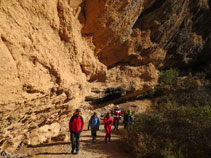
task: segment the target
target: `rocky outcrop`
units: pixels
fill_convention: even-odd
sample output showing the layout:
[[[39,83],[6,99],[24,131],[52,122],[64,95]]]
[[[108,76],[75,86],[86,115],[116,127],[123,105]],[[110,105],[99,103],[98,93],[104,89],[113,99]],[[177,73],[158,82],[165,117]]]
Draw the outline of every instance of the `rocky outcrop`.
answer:
[[[24,0],[15,0],[11,1],[1,0],[0,5],[0,100],[0,117],[1,121],[0,140],[1,150],[12,152],[21,144],[27,144],[36,145],[61,136],[68,130],[57,125],[67,121],[75,109],[79,107],[89,115],[92,108],[92,103],[102,104],[117,103],[135,97],[140,94],[151,89],[157,84],[159,68],[166,68],[170,66],[181,66],[198,62],[198,57],[203,61],[209,61],[204,55],[210,57],[209,45],[210,41],[209,20],[210,16],[208,0],[195,1],[191,0],[176,1],[168,0],[163,1],[153,0],[59,0],[34,1]]]
[[[95,52],[98,56],[99,60],[108,66],[120,61],[122,59],[126,57],[128,52],[128,47],[129,43],[127,41],[132,31],[132,27],[137,19],[142,10],[143,6],[143,0],[137,0],[133,1],[127,0],[122,1],[120,0],[115,1],[109,0],[100,0],[102,1],[94,0],[87,0],[85,3],[85,24],[82,30],[83,35],[93,36],[93,42],[95,45]]]
[[[68,1],[36,1],[32,2],[28,1],[10,1],[2,0],[0,3],[0,52],[1,59],[0,66],[0,113],[1,117],[0,144],[3,145],[2,149],[12,152],[13,148],[9,144],[13,144],[17,136],[24,136],[25,140],[31,136],[25,134],[36,128],[41,127],[46,124],[51,124],[52,121],[59,120],[62,115],[72,114],[72,109],[81,106],[85,96],[88,94],[91,88],[88,81],[92,80],[96,81],[101,80],[105,80],[107,68],[95,57],[93,52],[86,40],[82,37],[80,32],[82,27],[77,18],[78,5],[73,7]]]
[[[147,1],[147,7],[140,15],[134,27],[143,30],[151,30],[151,34],[150,36],[153,42],[158,43],[161,48],[167,50],[167,56],[164,63],[164,68],[175,67],[182,68],[199,64],[201,58],[204,58],[204,54],[202,53],[211,50],[205,46],[209,43],[210,37],[210,7],[210,1],[206,0],[198,0],[200,1],[188,0],[174,1],[170,0],[160,1],[156,1],[152,1],[149,5]],[[208,57],[206,61],[208,63],[211,59]],[[209,52],[209,57],[211,55]]]

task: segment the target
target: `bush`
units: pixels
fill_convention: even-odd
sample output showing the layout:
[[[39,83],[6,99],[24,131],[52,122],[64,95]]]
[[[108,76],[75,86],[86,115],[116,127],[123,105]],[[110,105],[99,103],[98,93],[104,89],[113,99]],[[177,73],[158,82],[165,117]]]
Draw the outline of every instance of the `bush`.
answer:
[[[151,112],[147,114],[142,114],[136,115],[134,122],[128,127],[127,132],[127,136],[123,137],[129,149],[136,153],[138,158],[196,158],[201,157],[206,158],[210,157],[211,153],[211,106],[195,107],[185,106],[177,107],[171,104],[170,106],[166,106],[162,108],[157,111]]]
[[[158,97],[164,95],[164,94],[167,89],[170,90],[171,87],[176,88],[177,84],[178,71],[175,69],[168,69],[170,70],[162,71],[160,72],[159,77],[159,84],[149,91],[139,96],[138,95],[138,99],[153,98]]]
[[[162,71],[160,72],[159,77],[159,82],[162,83],[163,83],[167,85],[174,86],[174,88],[177,84],[177,78],[179,73],[178,72],[176,69],[168,69],[170,70]]]

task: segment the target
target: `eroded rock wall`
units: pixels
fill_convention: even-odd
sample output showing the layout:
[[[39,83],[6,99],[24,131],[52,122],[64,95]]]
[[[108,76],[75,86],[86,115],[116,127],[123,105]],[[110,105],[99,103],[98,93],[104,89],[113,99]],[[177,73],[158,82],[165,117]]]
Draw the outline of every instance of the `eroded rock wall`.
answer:
[[[139,18],[136,23],[134,28],[138,28],[142,30],[151,30],[151,36],[152,41],[158,43],[161,48],[167,50],[167,56],[164,63],[164,68],[176,67],[180,68],[189,67],[196,65],[204,64],[203,62],[209,63],[211,59],[210,48],[206,47],[210,40],[210,27],[211,23],[210,8],[210,1],[206,0],[197,0],[199,1],[191,0],[186,0],[176,1],[170,0],[160,1],[156,0],[158,1],[153,1],[149,4],[147,4],[147,8],[140,14]],[[207,59],[202,62],[199,61],[205,57],[206,55]]]
[[[10,1],[4,0],[0,2],[0,55],[1,59],[0,66],[0,121],[1,119],[0,142],[3,151],[7,149],[10,153],[17,147],[22,140],[16,142],[12,141],[20,137],[26,140],[30,137],[29,133],[32,129],[42,127],[45,123],[50,124],[54,121],[59,121],[61,115],[72,115],[71,110],[81,106],[85,96],[90,93],[91,87],[88,81],[91,79],[96,81],[101,80],[105,80],[107,68],[94,56],[94,52],[86,41],[81,35],[81,31],[82,25],[79,23],[78,16],[80,9],[78,5],[83,1],[73,3],[65,0],[52,0],[42,1],[38,0],[34,1],[28,0],[14,0]]]
[[[80,32],[81,26],[77,19],[77,13],[76,9],[71,7],[66,1],[49,1],[44,2],[40,1],[1,1],[1,54],[3,61],[1,64],[1,96],[0,100],[1,104],[30,98],[35,98],[44,94],[48,94],[53,91],[58,91],[61,89],[70,89],[71,85],[81,85],[86,84],[86,81],[93,76],[105,76],[105,66],[98,61],[94,56],[93,52],[82,38]],[[80,93],[80,89],[73,89],[79,93]]]

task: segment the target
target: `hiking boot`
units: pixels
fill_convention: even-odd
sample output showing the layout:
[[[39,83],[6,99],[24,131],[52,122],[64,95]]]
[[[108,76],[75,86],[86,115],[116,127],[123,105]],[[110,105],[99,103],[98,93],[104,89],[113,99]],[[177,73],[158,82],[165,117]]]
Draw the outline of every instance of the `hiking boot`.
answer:
[[[74,150],[72,148],[71,154],[75,153],[74,152]]]
[[[76,153],[76,155],[80,152],[77,150]]]

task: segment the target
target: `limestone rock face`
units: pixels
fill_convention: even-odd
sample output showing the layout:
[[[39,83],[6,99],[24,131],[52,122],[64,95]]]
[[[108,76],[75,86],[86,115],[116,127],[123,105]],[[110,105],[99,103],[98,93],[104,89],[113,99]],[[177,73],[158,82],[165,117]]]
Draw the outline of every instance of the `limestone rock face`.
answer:
[[[45,125],[37,129],[32,130],[30,133],[29,140],[28,144],[31,145],[38,145],[44,142],[50,138],[58,136],[60,133],[61,127],[59,123],[54,123],[50,125]]]
[[[70,7],[66,1],[49,1],[51,0],[43,2],[39,1],[35,2],[27,1],[1,1],[1,25],[0,29],[1,35],[0,44],[2,62],[0,67],[1,75],[0,81],[1,79],[0,103],[5,103],[31,98],[36,98],[45,94],[49,94],[54,88],[54,91],[59,91],[59,89],[69,89],[73,85],[81,85],[86,84],[86,81],[93,78],[97,80],[97,76],[105,76],[106,67],[97,60],[92,51],[80,35],[80,30],[81,26],[74,14],[73,8]],[[81,91],[74,88],[74,91]]]
[[[86,35],[93,35],[93,41],[95,45],[95,52],[98,56],[100,61],[104,63],[104,64],[108,66],[117,62],[126,57],[127,54],[128,44],[127,40],[132,32],[132,28],[142,10],[143,6],[143,0],[133,0],[135,1],[127,0],[119,0],[115,1],[111,0],[87,0],[85,3],[85,19],[86,19],[84,28],[82,29],[82,33]]]
[[[210,58],[211,54],[206,51],[211,50],[205,46],[209,43],[210,35],[210,26],[211,22],[210,15],[210,1],[206,0],[201,0],[197,1],[193,0],[188,0],[174,1],[172,0],[160,1],[156,1],[146,2],[147,7],[140,15],[135,25],[135,28],[139,28],[142,30],[151,30],[151,36],[152,41],[158,43],[161,48],[167,50],[167,56],[164,63],[164,67],[167,68],[173,66],[183,68],[181,67],[199,64],[199,62],[205,55],[209,58],[204,62],[210,62]],[[151,7],[147,6],[151,5]]]
[[[43,0],[0,0],[0,123],[0,151],[14,152],[17,147],[23,144],[37,145],[52,140],[58,140],[68,132],[68,121],[76,108],[81,108],[85,119],[89,117],[94,103],[100,106],[102,104],[117,103],[134,97],[153,88],[157,84],[158,76],[158,69],[186,63],[186,65],[200,61],[207,62],[210,56],[210,32],[209,28],[210,16],[208,0],[186,0],[178,1],[168,0],[164,1],[154,0]]]

